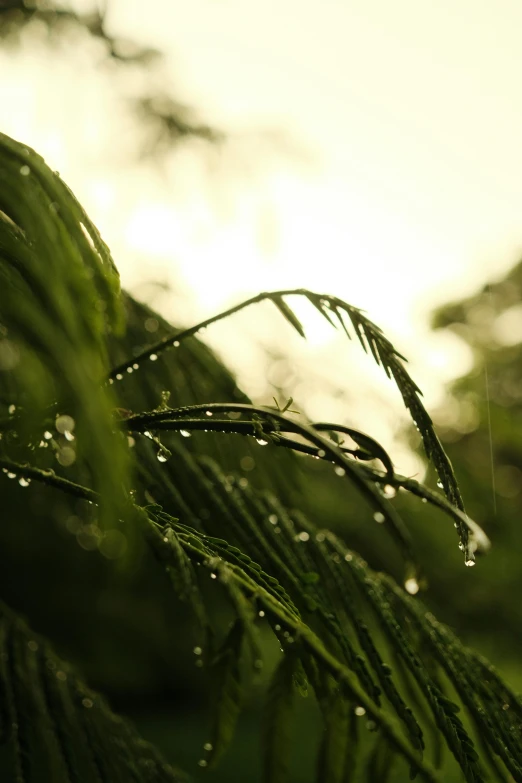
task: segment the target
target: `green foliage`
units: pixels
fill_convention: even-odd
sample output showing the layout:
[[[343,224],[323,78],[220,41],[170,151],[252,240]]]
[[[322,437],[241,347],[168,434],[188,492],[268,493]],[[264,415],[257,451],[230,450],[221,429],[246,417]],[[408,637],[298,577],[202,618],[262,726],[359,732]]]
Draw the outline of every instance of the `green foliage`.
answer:
[[[2,740],[10,742],[13,751],[14,781],[25,783],[33,780],[88,781],[152,780],[179,781],[184,778],[162,760],[152,746],[140,739],[131,725],[114,714],[99,694],[94,693],[84,685],[69,665],[57,658],[44,640],[29,629],[24,622],[5,606],[0,604],[0,690],[2,701]]]
[[[324,724],[315,773],[321,783],[386,780],[392,769],[426,781],[444,780],[440,742],[450,751],[465,781],[476,783],[488,778],[522,780],[521,701],[484,660],[463,646],[416,598],[422,573],[407,526],[383,487],[401,488],[446,512],[457,526],[466,564],[489,545],[486,535],[463,511],[455,476],[399,353],[365,314],[337,298],[297,289],[263,293],[193,327],[175,333],[160,317],[118,292],[117,277],[108,250],[70,192],[33,151],[1,136],[0,269],[5,281],[0,290],[0,368],[4,382],[1,418],[0,465],[7,494],[17,478],[27,499],[40,490],[73,505],[77,540],[97,558],[112,561],[112,577],[131,580],[142,559],[147,558],[167,600],[179,598],[191,613],[197,660],[208,672],[213,698],[213,729],[200,768],[214,767],[230,746],[253,680],[265,662],[270,669],[269,643],[282,650],[266,694],[263,733],[265,782],[280,783],[292,779],[290,747],[297,705],[308,691],[316,701]],[[426,451],[439,474],[446,497],[394,473],[391,458],[370,435],[332,423],[296,421],[288,404],[274,407],[251,404],[216,358],[194,337],[203,327],[268,298],[300,334],[304,332],[287,299],[303,295],[333,325],[352,333],[395,382],[422,435]],[[0,731],[9,745],[14,779],[27,783],[44,769],[48,780],[169,781],[176,773],[62,663],[42,639],[31,632],[12,607],[1,609]],[[328,519],[311,520],[305,503],[296,509],[306,478],[297,453],[317,458],[358,492],[377,522],[383,522],[402,557],[402,586],[374,570],[327,527]],[[260,465],[256,483],[250,483],[236,471],[239,448],[251,450]],[[8,506],[34,519],[29,501],[19,499]],[[343,447],[341,434],[351,435],[358,448]],[[8,532],[17,520],[7,517],[2,524]],[[66,557],[75,558],[71,542]]]

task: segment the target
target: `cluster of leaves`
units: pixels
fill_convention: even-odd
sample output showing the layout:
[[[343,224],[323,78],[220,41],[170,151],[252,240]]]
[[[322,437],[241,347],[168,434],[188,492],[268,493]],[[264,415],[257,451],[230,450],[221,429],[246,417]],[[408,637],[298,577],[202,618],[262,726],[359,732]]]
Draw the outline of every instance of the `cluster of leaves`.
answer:
[[[4,136],[0,140],[0,268],[4,283],[0,288],[0,368],[3,378],[0,453],[1,480],[16,479],[29,496],[37,484],[82,502],[91,510],[89,534],[100,554],[128,569],[143,546],[151,552],[176,595],[189,605],[202,643],[194,650],[210,671],[215,690],[213,732],[199,766],[215,766],[230,744],[253,677],[264,663],[260,627],[269,628],[282,653],[268,687],[263,730],[265,781],[279,783],[289,779],[288,753],[295,701],[312,689],[322,715],[324,728],[318,753],[317,779],[326,783],[363,779],[386,781],[394,768],[429,781],[441,780],[442,746],[448,749],[466,781],[522,779],[522,702],[483,659],[465,647],[423,607],[416,596],[421,576],[408,530],[390,499],[397,489],[407,490],[444,510],[456,526],[466,564],[474,564],[475,552],[489,548],[486,536],[464,513],[455,477],[401,356],[365,314],[337,298],[301,290],[263,293],[195,326],[143,346],[144,336],[165,325],[150,311],[140,335],[129,314],[145,311],[119,292],[117,274],[108,250],[71,192],[35,152]],[[397,385],[421,433],[427,452],[438,472],[446,497],[395,473],[390,457],[372,437],[352,428],[327,422],[299,423],[286,406],[253,406],[203,345],[192,339],[199,331],[249,305],[269,298],[300,335],[305,333],[287,300],[294,295],[305,296],[332,324],[354,334]],[[177,775],[90,691],[7,607],[1,609],[0,706],[18,781],[32,781],[31,758],[43,758],[38,771],[60,769],[60,780],[174,780]],[[223,432],[253,441],[260,453],[283,453],[291,482],[301,480],[296,452],[330,463],[340,480],[356,487],[376,520],[387,528],[403,555],[405,589],[375,571],[338,536],[287,502],[289,494],[267,461],[264,486],[255,487],[230,469]],[[182,388],[210,370],[218,377],[206,400],[182,400]],[[214,610],[214,595],[226,601],[231,622],[224,627]],[[209,433],[208,449],[198,446],[201,431]],[[50,736],[46,757],[35,743]],[[231,402],[211,402],[208,398],[223,393]],[[355,449],[342,444],[343,434],[355,441]]]

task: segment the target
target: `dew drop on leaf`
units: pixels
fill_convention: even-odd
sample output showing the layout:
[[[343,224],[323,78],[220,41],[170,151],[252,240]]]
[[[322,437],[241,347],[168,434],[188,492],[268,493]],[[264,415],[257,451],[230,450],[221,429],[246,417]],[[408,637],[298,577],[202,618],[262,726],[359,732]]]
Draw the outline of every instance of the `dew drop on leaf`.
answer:
[[[262,438],[256,438],[256,442],[260,445],[263,446],[268,444],[268,441]]]
[[[185,430],[180,430],[180,434],[184,437],[187,438],[191,437],[191,433],[189,431]]]
[[[154,362],[155,361],[158,359],[157,354],[154,353],[150,355],[149,359]]]
[[[377,523],[382,524],[385,520],[385,515],[380,512],[375,512],[373,516],[373,518]]]
[[[74,430],[75,426],[75,422],[74,418],[68,415],[60,415],[56,418],[55,425],[56,429],[59,433],[64,434],[68,432],[70,433]]]
[[[157,460],[162,463],[164,463],[166,462],[168,458],[166,454],[162,451],[158,451],[157,456]]]
[[[405,581],[404,586],[406,590],[410,595],[414,595],[418,593],[419,589],[419,584],[415,578],[411,577]]]
[[[366,712],[365,708],[361,706],[357,706],[354,711],[355,715],[359,717],[365,716]]]
[[[340,466],[336,466],[334,469],[334,471],[337,476],[341,476],[341,477],[345,475],[345,470],[344,468]]]
[[[465,566],[470,567],[476,566],[475,565],[475,560],[471,559],[469,559],[465,561]]]

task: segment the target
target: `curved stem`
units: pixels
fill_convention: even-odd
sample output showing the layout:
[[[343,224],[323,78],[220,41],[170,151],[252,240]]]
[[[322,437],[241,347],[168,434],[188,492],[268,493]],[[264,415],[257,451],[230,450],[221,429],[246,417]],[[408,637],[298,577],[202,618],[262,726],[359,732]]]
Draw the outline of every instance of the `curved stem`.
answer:
[[[270,439],[273,435],[277,440],[279,429],[301,435],[314,445],[323,457],[328,457],[357,487],[363,496],[369,501],[371,505],[390,525],[390,531],[405,555],[408,567],[413,567],[419,576],[420,568],[416,561],[411,537],[400,516],[376,488],[373,482],[369,482],[355,469],[353,464],[336,444],[316,431],[313,427],[298,423],[288,418],[279,411],[241,403],[210,403],[203,405],[187,406],[183,408],[162,410],[131,416],[124,420],[125,426],[131,430],[156,427],[162,422],[185,422],[191,414],[199,414],[228,413],[233,412],[262,417],[268,426],[266,430],[258,421],[253,423],[258,427],[258,437]],[[211,415],[204,422],[203,429],[211,429]],[[233,431],[235,422],[230,422],[229,431]]]

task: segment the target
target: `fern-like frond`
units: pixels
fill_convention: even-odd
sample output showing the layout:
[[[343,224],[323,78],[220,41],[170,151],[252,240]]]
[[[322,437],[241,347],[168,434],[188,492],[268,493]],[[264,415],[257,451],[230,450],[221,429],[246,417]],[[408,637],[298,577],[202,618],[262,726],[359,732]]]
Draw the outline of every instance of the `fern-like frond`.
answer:
[[[34,462],[39,443],[43,441],[48,451],[41,450],[39,460],[49,468],[73,467],[77,475],[100,491],[103,498],[102,523],[108,527],[116,525],[123,500],[122,486],[127,483],[128,461],[123,442],[112,430],[112,412],[115,402],[102,388],[101,382],[107,371],[108,354],[107,341],[109,332],[119,333],[123,324],[118,275],[108,249],[95,227],[69,189],[32,149],[0,133],[0,321],[3,336],[1,365],[4,405],[4,430],[16,431],[18,438],[3,438],[3,450],[21,461]],[[44,437],[46,430],[55,435],[48,444]]]
[[[482,783],[491,768],[497,776],[522,781],[522,703],[486,661],[467,649],[422,606],[417,596],[420,570],[409,533],[392,502],[390,489],[402,488],[442,509],[458,527],[466,563],[490,544],[480,529],[464,514],[455,478],[401,355],[364,313],[339,299],[299,289],[263,293],[176,335],[155,315],[120,294],[109,252],[70,192],[34,152],[0,136],[0,168],[7,184],[0,195],[0,319],[5,341],[0,352],[6,383],[0,418],[0,479],[45,484],[88,506],[102,523],[97,531],[100,552],[111,531],[123,539],[135,536],[152,553],[151,566],[192,612],[198,636],[197,662],[209,669],[215,691],[211,737],[199,766],[216,765],[229,747],[250,689],[251,674],[262,665],[269,634],[281,651],[266,697],[263,734],[265,782],[282,783],[290,779],[288,752],[296,702],[310,689],[315,695],[324,723],[316,765],[320,783],[386,780],[392,766],[430,783],[444,779],[438,740],[451,752],[467,783]],[[192,339],[202,328],[259,301],[271,300],[286,320],[304,337],[304,329],[287,301],[293,295],[304,296],[331,324],[351,333],[395,381],[423,437],[426,451],[438,471],[447,498],[395,473],[390,455],[368,434],[329,422],[307,423],[291,418],[290,403],[276,408],[252,405],[207,349]],[[178,776],[120,719],[15,614],[0,605],[0,736],[10,744],[15,779],[30,783],[41,769],[49,770],[48,779],[68,781],[165,781]],[[288,501],[287,485],[295,479],[297,502],[302,479],[293,450],[325,461],[363,496],[375,521],[384,522],[403,556],[406,591],[389,577],[375,572],[333,532],[319,510],[314,521]],[[234,434],[242,446],[255,439],[263,448],[255,484],[236,474],[239,450],[229,444]],[[199,454],[199,433],[208,431],[209,452]],[[275,465],[285,465],[273,481],[264,481]],[[124,339],[117,331],[124,316],[130,331]],[[169,348],[180,348],[165,361],[156,361]],[[146,333],[157,333],[160,339],[147,347]],[[341,435],[349,435],[357,448],[342,445]],[[382,471],[365,463],[379,459]]]
[[[432,420],[421,401],[422,392],[411,378],[404,365],[405,359],[385,336],[380,328],[364,315],[361,310],[334,296],[314,293],[305,289],[291,289],[272,292],[264,292],[176,334],[165,338],[151,346],[132,359],[120,364],[110,372],[109,383],[123,380],[126,372],[148,359],[156,360],[160,353],[180,345],[181,341],[196,334],[212,324],[236,313],[249,306],[265,300],[272,301],[285,318],[302,337],[306,336],[299,320],[284,298],[294,295],[304,296],[333,326],[340,325],[350,338],[346,320],[347,318],[365,352],[369,350],[377,364],[382,366],[387,376],[394,380],[422,438],[426,455],[432,462],[438,474],[441,485],[451,503],[463,511],[464,506],[456,478],[451,463],[442,446],[435,431]],[[460,520],[457,525],[466,563],[474,563],[474,552],[469,545],[467,528]]]
[[[48,780],[59,780],[66,783],[114,783],[126,781],[168,783],[187,779],[163,760],[153,746],[142,740],[129,722],[113,713],[102,697],[88,688],[68,664],[56,656],[46,641],[34,632],[4,604],[0,604],[0,687],[3,730],[1,736],[3,742],[9,740],[14,752],[15,779],[19,783]]]

